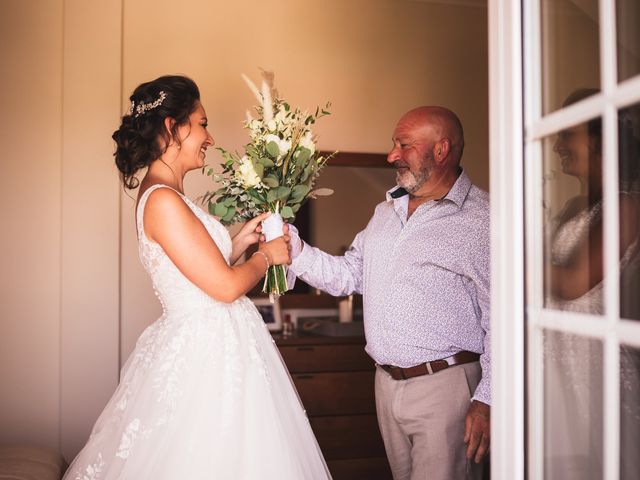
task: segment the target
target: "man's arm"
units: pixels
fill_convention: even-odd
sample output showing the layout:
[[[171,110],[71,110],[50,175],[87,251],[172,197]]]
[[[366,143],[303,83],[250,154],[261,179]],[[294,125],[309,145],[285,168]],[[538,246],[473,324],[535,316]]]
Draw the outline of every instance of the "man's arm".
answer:
[[[307,244],[300,239],[297,230],[294,226],[290,226],[290,232],[292,248],[291,255],[293,259],[290,270],[305,282],[334,296],[343,296],[355,293],[362,293],[363,275],[363,247],[366,229],[358,233],[347,252],[342,256],[333,256]]]
[[[473,270],[476,274],[473,277],[480,314],[480,323],[484,333],[484,351],[480,357],[482,372],[481,379],[474,393],[465,421],[465,435],[464,440],[467,445],[467,458],[472,459],[479,463],[489,450],[490,442],[490,416],[491,394],[491,345],[490,322],[490,246],[489,237],[487,232],[486,239],[483,243],[480,254],[474,257],[476,263]]]

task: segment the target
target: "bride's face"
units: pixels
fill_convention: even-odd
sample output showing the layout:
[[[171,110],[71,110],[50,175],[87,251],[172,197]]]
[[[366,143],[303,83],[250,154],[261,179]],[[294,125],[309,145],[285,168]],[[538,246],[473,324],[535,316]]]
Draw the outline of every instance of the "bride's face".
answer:
[[[563,173],[580,178],[586,179],[595,173],[594,163],[598,161],[588,132],[588,125],[586,123],[563,130],[559,133],[553,148],[556,153],[560,156],[562,169]]]
[[[208,122],[207,121],[206,113],[199,100],[197,106],[193,113],[189,117],[189,122],[179,127],[177,133],[181,142],[180,149],[177,159],[182,164],[184,171],[202,168],[204,165],[207,148],[214,145],[214,140],[207,129]]]

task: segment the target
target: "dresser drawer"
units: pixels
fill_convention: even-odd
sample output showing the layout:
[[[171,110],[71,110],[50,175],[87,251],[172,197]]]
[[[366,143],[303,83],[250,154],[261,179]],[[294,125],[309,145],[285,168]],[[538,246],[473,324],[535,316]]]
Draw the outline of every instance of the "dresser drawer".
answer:
[[[305,374],[292,374],[293,380],[308,415],[340,415],[363,414],[375,414],[374,385],[374,371],[369,371],[355,372],[317,373]]]
[[[327,465],[331,473],[333,480],[392,480],[392,476],[388,462],[386,457],[379,457],[377,458],[366,458],[362,459],[358,458],[338,460],[328,460]]]
[[[374,362],[366,353],[362,344],[352,344],[350,345],[311,345],[289,346],[280,346],[279,349],[284,360],[288,368],[291,373],[306,372],[330,372],[366,370],[374,370]]]
[[[326,460],[353,458],[364,458],[385,456],[384,445],[380,435],[376,415],[374,414],[366,414],[363,415],[310,417],[310,423]]]

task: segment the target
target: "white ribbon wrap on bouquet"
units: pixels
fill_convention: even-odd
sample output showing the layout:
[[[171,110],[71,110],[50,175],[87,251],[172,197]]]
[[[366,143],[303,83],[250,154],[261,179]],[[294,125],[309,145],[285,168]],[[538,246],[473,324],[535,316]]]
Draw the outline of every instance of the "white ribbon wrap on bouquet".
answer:
[[[270,241],[279,237],[283,236],[283,229],[284,223],[282,217],[276,213],[272,213],[268,218],[262,221],[262,233],[264,234],[266,241]]]

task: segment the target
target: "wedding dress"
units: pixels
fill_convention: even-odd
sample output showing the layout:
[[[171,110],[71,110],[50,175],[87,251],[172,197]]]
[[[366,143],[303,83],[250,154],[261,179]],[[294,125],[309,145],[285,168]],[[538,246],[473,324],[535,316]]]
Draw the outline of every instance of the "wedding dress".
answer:
[[[551,480],[598,480],[603,478],[604,459],[603,402],[604,391],[603,376],[604,351],[602,342],[585,336],[547,330],[544,335],[545,357],[545,478]],[[637,354],[622,346],[620,353],[621,402],[620,406],[622,434],[620,478],[625,480],[637,477],[639,461],[633,450],[637,450],[640,420],[640,408],[637,400],[640,389],[640,377]],[[602,201],[581,211],[565,221],[559,220],[566,217],[564,209],[551,223],[549,244],[551,261],[554,265],[563,266],[570,264],[580,246],[586,242],[593,225],[602,224]],[[605,312],[603,282],[600,281],[580,297],[568,301],[548,295],[545,301],[546,308],[603,316]],[[623,253],[619,263],[622,285],[626,275],[640,270],[640,258],[637,238]]]
[[[230,304],[214,300],[193,284],[177,269],[158,244],[146,238],[143,226],[143,213],[148,196],[163,185],[153,185],[141,196],[136,215],[140,258],[152,281],[163,308],[163,315],[143,332],[122,371],[120,384],[95,424],[87,444],[72,463],[64,480],[191,480],[210,479],[233,480],[283,480],[328,479],[330,475],[290,377],[262,319],[251,301],[244,296]],[[203,224],[228,262],[232,248],[230,236],[221,224],[185,197],[180,195]]]

